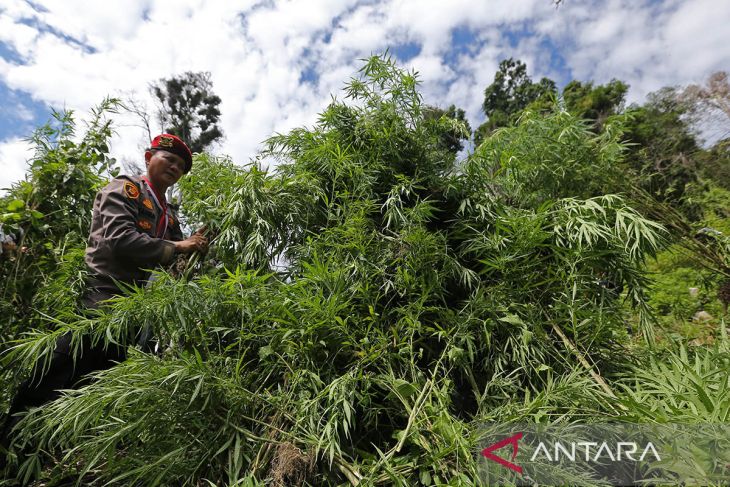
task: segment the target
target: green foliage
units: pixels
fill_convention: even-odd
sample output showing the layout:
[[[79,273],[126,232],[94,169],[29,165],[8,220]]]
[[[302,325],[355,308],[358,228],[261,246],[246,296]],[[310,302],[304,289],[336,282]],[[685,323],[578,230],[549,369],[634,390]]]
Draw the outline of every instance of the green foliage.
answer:
[[[659,422],[696,423],[700,422],[717,423],[727,423],[730,419],[730,358],[727,336],[721,338],[715,346],[704,348],[697,347],[689,349],[681,344],[676,344],[676,351],[670,350],[659,356],[654,356],[624,379],[625,402],[639,419]]]
[[[656,261],[649,263],[648,268],[650,272],[650,286],[647,290],[648,301],[659,321],[663,325],[664,333],[678,339],[705,341],[716,334],[718,323],[715,319],[705,322],[693,322],[694,315],[700,311],[705,311],[715,318],[722,315],[720,303],[716,300],[717,288],[717,279],[711,272],[698,266],[694,259],[675,245],[657,255]],[[689,288],[695,288],[692,294]]]
[[[583,83],[574,79],[563,88],[562,96],[568,111],[584,119],[592,121],[595,132],[600,132],[607,118],[620,112],[629,86],[619,80],[614,79],[605,85],[594,86],[593,82]]]
[[[464,110],[452,105],[446,110],[435,107],[425,107],[424,112],[424,116],[428,119],[432,119],[434,123],[438,124],[443,133],[441,136],[441,145],[446,149],[455,154],[464,149],[464,141],[468,141],[471,136],[471,126],[466,118],[466,114]]]
[[[662,334],[677,339],[682,338],[693,343],[711,343],[716,337],[725,312],[722,302],[727,300],[727,283],[730,276],[730,228],[726,216],[730,201],[730,193],[711,181],[703,181],[688,188],[688,202],[701,210],[701,219],[693,224],[683,221],[678,231],[673,229],[674,245],[657,255],[657,259],[649,265],[651,286],[647,291],[649,303],[655,311],[663,329]]]
[[[574,80],[565,85],[562,94],[565,110],[577,117],[590,122],[592,131],[600,134],[607,128],[615,137],[622,131],[624,141],[628,142],[625,160],[610,172],[621,174],[624,182],[628,179],[632,184],[617,186],[635,198],[638,191],[648,193],[649,197],[672,208],[691,221],[701,218],[703,210],[694,200],[698,194],[705,192],[704,188],[693,192],[693,186],[698,183],[698,176],[721,185],[725,184],[725,152],[723,143],[719,143],[710,151],[701,151],[693,132],[693,115],[710,105],[718,113],[726,113],[726,74],[715,73],[706,87],[690,87],[681,92],[674,88],[665,88],[651,95],[643,106],[634,105],[625,110],[623,105],[628,86],[623,82],[615,79],[604,85]],[[501,62],[493,83],[486,88],[483,109],[487,119],[474,133],[475,145],[479,146],[496,128],[512,125],[525,113],[549,114],[553,111],[557,94],[555,83],[546,77],[536,84],[527,76],[525,64],[519,60],[509,59]],[[662,212],[658,207],[643,208],[656,217]],[[613,192],[616,186],[601,186],[602,192]]]
[[[475,144],[478,145],[495,129],[509,125],[519,116],[520,112],[532,104],[534,109],[549,104],[557,95],[556,83],[548,78],[543,78],[537,83],[533,82],[527,74],[526,64],[521,61],[510,58],[500,62],[499,69],[495,74],[494,81],[485,89],[482,109],[488,120],[475,131]]]
[[[717,143],[708,150],[698,153],[696,157],[699,171],[704,180],[711,180],[715,184],[726,190],[730,191],[730,139],[725,139]]]
[[[720,179],[704,180],[702,184],[696,185],[691,191],[692,202],[702,208],[702,219],[700,223],[704,226],[713,228],[721,232],[726,235],[730,235],[730,191],[720,185]]]
[[[218,124],[221,113],[219,107],[221,100],[212,90],[211,74],[207,72],[186,72],[180,75],[161,79],[150,85],[150,91],[157,100],[158,104],[157,114],[163,131],[179,136],[187,143],[192,152],[202,152],[213,143],[223,137],[223,132]]]
[[[227,159],[202,154],[196,157],[190,176],[182,180],[179,185],[186,205],[184,211],[189,223],[208,224],[215,234],[215,244],[210,255],[230,268],[244,265],[263,270],[283,257],[284,252],[291,243],[302,239],[302,224],[323,218],[315,203],[324,197],[314,182],[305,174],[296,174],[291,177],[275,177],[262,169],[258,161],[242,167]]]
[[[593,134],[587,122],[564,111],[558,111],[547,115],[525,110],[520,118],[517,126],[497,131],[476,150],[472,167],[477,170],[468,174],[476,186],[490,187],[496,179],[499,183],[501,193],[513,204],[534,207],[545,201],[566,197],[591,198],[622,187],[619,183],[621,175],[619,164],[625,147],[619,142],[622,134],[619,126],[609,124],[600,135]]]
[[[109,99],[93,110],[85,132],[76,140],[76,126],[72,112],[53,112],[54,121],[36,130],[29,140],[35,147],[25,180],[13,185],[0,200],[0,224],[2,231],[14,237],[17,247],[0,255],[0,353],[7,351],[13,340],[34,328],[44,330],[55,325],[48,315],[60,319],[75,314],[78,298],[83,289],[85,272],[84,251],[96,192],[104,183],[104,177],[114,160],[108,157],[108,144],[112,131],[107,115],[115,112],[117,101]],[[4,410],[19,376],[27,369],[5,367],[0,377],[7,386],[0,390],[0,406]]]
[[[84,340],[131,345],[138,326],[148,326],[162,345],[160,355],[135,353],[123,364],[95,375],[94,381],[29,414],[18,426],[17,446],[37,454],[18,459],[21,475],[36,476],[42,458],[51,451],[73,477],[111,484],[196,485],[204,481],[234,485],[305,483],[312,485],[354,483],[400,485],[478,485],[477,451],[482,425],[487,420],[573,421],[591,415],[619,416],[609,387],[588,373],[608,375],[626,370],[632,359],[618,292],[604,283],[626,288],[626,296],[643,317],[642,332],[651,343],[652,331],[644,296],[644,259],[661,249],[664,230],[632,209],[622,197],[600,193],[600,176],[619,161],[623,149],[610,129],[598,137],[570,113],[522,117],[517,125],[494,133],[473,157],[460,162],[443,142],[444,126],[423,109],[415,75],[398,68],[388,57],[372,57],[345,89],[345,101],[334,100],[313,127],[271,137],[259,159],[242,168],[225,159],[198,156],[190,178],[181,184],[188,222],[209,223],[216,235],[210,260],[199,264],[197,276],[176,279],[162,272],[150,287],[116,299],[94,317],[66,317],[53,333],[38,331],[19,341],[8,358],[27,365],[48,355],[56,336],[70,331],[75,355]],[[261,169],[266,159],[279,162],[275,172]]]
[[[645,105],[638,107],[630,107],[628,111],[629,116],[626,126],[625,139],[630,143],[626,161],[629,170],[634,176],[637,185],[657,200],[669,204],[691,219],[699,218],[700,209],[687,200],[688,187],[697,181],[697,168],[694,158],[699,148],[690,128],[683,118],[687,108],[676,100],[676,94],[673,89],[664,89],[649,96],[649,100]]]
[[[692,201],[691,188],[698,180],[698,175],[705,174],[707,179],[721,179],[723,154],[722,143],[706,155],[701,152],[692,132],[690,115],[697,104],[705,103],[686,93],[680,95],[675,88],[665,88],[649,96],[649,101],[642,106],[633,106],[625,111],[623,105],[628,86],[623,82],[615,79],[604,85],[595,85],[592,81],[582,82],[575,79],[566,85],[562,93],[565,110],[577,117],[590,123],[590,129],[596,133],[611,132],[610,137],[622,137],[628,143],[625,161],[619,161],[620,167],[610,168],[612,174],[620,174],[624,181],[618,185],[598,186],[602,192],[613,192],[618,188],[634,197],[637,191],[648,193],[649,197],[661,203],[667,204],[691,220],[699,219],[703,210]],[[525,64],[518,60],[508,59],[501,62],[493,83],[486,88],[483,109],[488,119],[473,133],[477,147],[497,128],[512,125],[525,113],[545,115],[554,111],[557,92],[554,82],[546,77],[536,84],[527,76]],[[656,208],[643,208],[656,216],[660,210]],[[696,163],[698,156],[707,169],[703,171]],[[703,92],[702,100],[717,99]],[[626,186],[627,178],[633,184]]]
[[[18,248],[0,261],[0,278],[3,282],[2,302],[10,306],[8,314],[4,313],[0,327],[3,342],[15,335],[32,315],[32,308],[47,310],[40,301],[53,300],[45,287],[52,284],[57,277],[64,281],[79,268],[79,250],[84,248],[90,222],[94,196],[105,180],[101,175],[107,172],[114,161],[108,157],[108,141],[111,135],[111,126],[105,115],[115,112],[116,100],[105,100],[92,114],[85,132],[78,143],[74,141],[76,129],[73,114],[69,112],[53,114],[55,122],[39,128],[28,140],[35,145],[35,153],[30,162],[27,179],[13,185],[5,196],[0,199],[0,222],[4,232],[14,235]],[[64,300],[68,297],[58,294],[56,298]]]
[[[707,483],[707,479],[716,475],[718,485],[727,478],[727,464],[730,459],[730,444],[727,433],[727,424],[730,419],[730,352],[727,336],[723,324],[720,338],[715,345],[707,347],[689,347],[677,342],[668,350],[659,354],[655,354],[625,377],[620,384],[623,391],[622,400],[631,421],[675,425],[679,431],[689,425],[697,425],[697,431],[702,433],[702,439],[696,432],[693,441],[675,443],[671,458],[663,459],[662,470],[675,474],[682,481],[694,484]]]

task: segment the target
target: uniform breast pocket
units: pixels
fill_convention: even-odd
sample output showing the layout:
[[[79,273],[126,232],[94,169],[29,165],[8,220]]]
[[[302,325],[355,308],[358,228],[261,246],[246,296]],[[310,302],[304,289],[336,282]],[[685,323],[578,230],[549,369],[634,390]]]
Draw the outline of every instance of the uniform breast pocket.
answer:
[[[154,211],[150,211],[145,208],[141,208],[138,215],[136,225],[138,230],[151,236],[155,236],[156,228],[157,216]]]

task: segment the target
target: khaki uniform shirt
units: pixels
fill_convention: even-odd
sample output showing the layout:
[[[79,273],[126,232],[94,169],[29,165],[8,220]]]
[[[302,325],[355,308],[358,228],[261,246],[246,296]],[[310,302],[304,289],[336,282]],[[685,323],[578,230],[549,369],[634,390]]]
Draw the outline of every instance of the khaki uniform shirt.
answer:
[[[175,210],[168,205],[166,229],[162,235],[157,234],[158,228],[163,212],[155,202],[155,197],[141,177],[118,176],[97,194],[94,203],[91,229],[86,250],[85,260],[90,272],[89,286],[98,291],[117,294],[121,291],[114,281],[138,285],[144,284],[150,276],[150,269],[170,263],[174,259],[175,251],[173,241],[178,241],[183,239],[178,216]]]

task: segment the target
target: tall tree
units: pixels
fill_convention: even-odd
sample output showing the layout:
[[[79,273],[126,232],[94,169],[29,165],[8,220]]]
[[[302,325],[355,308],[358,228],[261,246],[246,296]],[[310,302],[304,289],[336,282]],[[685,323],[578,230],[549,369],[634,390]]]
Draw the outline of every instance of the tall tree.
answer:
[[[533,82],[527,74],[526,63],[510,58],[502,61],[492,83],[485,90],[484,101],[482,107],[484,113],[487,117],[487,121],[479,127],[475,133],[475,141],[478,146],[485,136],[497,128],[509,125],[521,111],[531,104],[537,102],[545,103],[557,94],[555,82],[548,78],[544,77],[537,83]]]
[[[627,113],[631,116],[627,122],[625,136],[629,144],[626,158],[627,164],[636,173],[638,184],[656,198],[682,210],[687,216],[696,217],[698,209],[686,199],[687,185],[697,180],[697,165],[694,158],[699,148],[698,144],[686,120],[687,106],[678,100],[676,89],[665,88],[649,95],[643,106],[631,106]]]
[[[727,72],[720,71],[711,74],[704,85],[693,84],[686,87],[680,94],[680,99],[689,105],[689,113],[693,118],[695,122],[705,126],[710,125],[716,129],[716,137],[723,139],[730,137],[730,83]]]
[[[187,142],[193,152],[201,152],[224,135],[219,125],[220,112],[219,107],[221,100],[213,91],[210,72],[186,72],[181,75],[161,79],[157,82],[150,85],[150,91],[158,102],[158,108],[157,115],[164,131],[178,136]]]
[[[730,84],[727,73],[720,71],[712,74],[708,79],[706,85],[703,86],[694,84],[687,87],[683,93],[683,97],[687,100],[706,105],[722,112],[730,119]]]
[[[582,118],[593,121],[595,131],[599,133],[605,121],[610,116],[622,111],[625,96],[628,90],[628,85],[619,80],[613,79],[608,84],[594,86],[593,82],[589,81],[584,83],[574,80],[567,84],[563,90],[563,98],[568,111]]]

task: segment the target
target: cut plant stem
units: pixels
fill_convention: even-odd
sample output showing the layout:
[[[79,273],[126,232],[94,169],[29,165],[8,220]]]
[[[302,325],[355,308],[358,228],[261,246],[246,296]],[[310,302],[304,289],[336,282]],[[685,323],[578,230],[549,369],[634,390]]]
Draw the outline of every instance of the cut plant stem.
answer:
[[[553,330],[558,334],[565,345],[577,358],[580,363],[588,372],[594,380],[605,393],[615,399],[619,399],[602,377],[597,373],[584,356],[564,333],[558,325],[553,323],[552,326]],[[618,407],[624,411],[628,409],[623,405],[619,403]]]

